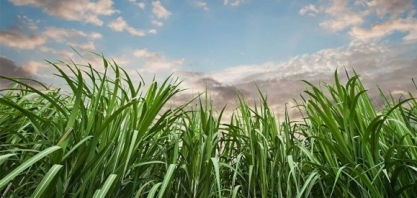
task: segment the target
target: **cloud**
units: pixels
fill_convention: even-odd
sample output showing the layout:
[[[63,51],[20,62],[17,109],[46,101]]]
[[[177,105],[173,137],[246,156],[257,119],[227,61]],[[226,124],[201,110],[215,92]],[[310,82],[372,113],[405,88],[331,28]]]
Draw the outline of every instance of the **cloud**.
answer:
[[[47,27],[43,34],[46,37],[50,40],[52,40],[58,43],[64,43],[76,49],[79,53],[84,54],[86,52],[90,52],[95,50],[95,40],[100,39],[103,37],[100,33],[94,32],[89,33],[74,29],[66,29],[54,27]],[[59,55],[59,58],[69,58],[74,59],[74,51],[62,50],[46,46],[42,46],[39,48],[41,52],[48,53],[56,55]]]
[[[170,12],[163,7],[160,1],[153,1],[152,4],[153,7],[152,12],[156,17],[160,19],[160,18],[164,18],[164,19],[168,18],[171,14],[171,12]]]
[[[392,19],[385,22],[373,24],[371,28],[367,29],[359,27],[353,27],[349,33],[352,37],[363,40],[367,40],[380,39],[392,34],[395,32],[401,32],[406,34],[403,38],[403,40],[408,41],[412,41],[417,39],[417,19],[409,17],[410,18],[402,18]]]
[[[73,47],[82,51],[95,51],[95,46],[94,42],[90,41],[86,41],[88,42],[82,43],[77,42],[77,43],[70,42],[67,44]]]
[[[145,3],[141,2],[137,4],[139,5],[138,6],[142,9],[146,8],[145,7]]]
[[[66,41],[70,41],[79,40],[80,38],[84,38],[94,40],[103,38],[100,33],[96,32],[87,33],[79,30],[73,29],[68,29],[60,28],[52,26],[46,27],[42,32],[37,25],[40,21],[35,21],[31,19],[26,16],[22,16],[18,15],[17,18],[18,25],[10,28],[4,31],[0,31],[0,43],[7,47],[21,50],[23,49],[28,50],[36,48],[52,41],[62,43]]]
[[[41,46],[39,49],[41,52],[55,54],[53,55],[58,55],[58,56],[67,58],[72,57],[74,56],[74,52],[72,52],[65,50],[59,50],[52,48],[44,46]]]
[[[238,6],[245,1],[243,0],[235,0],[234,2],[229,5],[234,6]],[[224,5],[228,5],[229,4],[229,0],[224,0]]]
[[[20,31],[0,31],[0,44],[2,44],[8,47],[22,50],[23,49],[34,49],[34,48],[44,44],[47,42],[47,38],[45,36],[37,34],[33,35],[27,35],[24,33]]]
[[[359,13],[352,11],[352,9],[348,7],[348,0],[333,0],[332,5],[324,10],[324,12],[330,16],[330,19],[325,20],[319,25],[327,29],[335,32],[343,30],[350,27],[360,25],[364,22],[363,17],[364,17],[362,13]]]
[[[137,49],[139,50],[135,50],[133,53],[133,55],[139,58],[148,58],[154,56],[155,53],[151,53],[147,51],[149,50],[145,49]]]
[[[315,6],[316,5],[310,4],[303,7],[303,8],[299,10],[299,14],[301,15],[305,15],[307,12],[311,12],[308,14],[312,16],[317,16],[315,15],[321,11]]]
[[[38,69],[46,67],[44,64],[38,62],[32,61],[30,61],[26,63],[22,66],[17,66],[14,61],[6,57],[2,56],[0,56],[0,69],[1,73],[0,75],[3,76],[11,78],[19,78],[34,79],[38,72]],[[13,85],[13,83],[9,81],[4,79],[0,79],[0,89],[9,88]],[[23,82],[36,86],[34,83],[28,80],[22,80]]]
[[[91,39],[101,39],[103,37],[100,33],[94,32],[93,32],[89,35]]]
[[[151,29],[147,31],[149,32],[147,33],[152,34],[157,34],[157,30],[155,29]]]
[[[128,25],[126,21],[121,17],[118,17],[118,18],[110,23],[109,24],[108,26],[114,30],[120,32],[124,30],[125,30],[126,27],[128,27]]]
[[[101,33],[93,32],[89,34],[88,34],[82,31],[74,29],[67,29],[55,27],[51,26],[52,27],[47,27],[45,31],[41,34],[56,41],[57,42],[63,42],[67,40],[77,40],[77,39],[85,37],[91,39],[101,39],[102,37]]]
[[[164,25],[164,23],[160,21],[154,20],[151,21],[152,24],[160,27]]]
[[[120,16],[115,20],[109,23],[108,26],[109,27],[114,30],[118,32],[126,31],[133,36],[139,36],[141,37],[146,35],[144,31],[142,30],[136,29],[127,24],[127,22]]]
[[[325,5],[319,6],[314,5],[310,4],[304,6],[299,10],[299,14],[303,15],[307,14],[311,16],[315,16],[320,13],[325,13],[326,17],[324,21],[319,24],[322,27],[333,32],[339,32],[351,27],[360,25],[364,23],[364,17],[366,16],[366,12],[361,12],[356,9],[352,9],[352,7],[349,7],[349,0],[330,0],[330,5],[326,6]],[[363,5],[364,3],[359,2],[362,0],[356,0],[354,5]]]
[[[390,15],[394,18],[396,18],[401,14],[412,9],[413,8],[413,4],[411,0],[372,0],[367,3],[367,6],[381,18],[382,18],[386,15]]]
[[[82,0],[67,0],[63,1],[47,0],[8,0],[17,6],[21,6],[30,5],[36,7],[42,8],[44,12],[52,16],[71,21],[80,21],[93,24],[100,26],[103,24],[103,21],[98,18],[101,16],[109,16],[116,13],[120,13],[121,12],[113,8],[113,0],[100,0],[96,1]]]
[[[144,9],[145,9],[146,4],[143,2],[138,2],[135,0],[129,0],[129,2],[133,3],[133,4],[138,6],[139,8]]]
[[[34,31],[32,30],[37,30],[38,28],[38,24],[40,21],[41,20],[36,20],[36,21],[32,19],[31,19],[24,15],[25,16],[18,15],[17,17],[18,23],[25,27],[29,28],[27,29]]]
[[[151,52],[146,49],[138,49],[134,51],[133,55],[139,59],[144,61],[144,64],[139,70],[140,73],[153,73],[151,74],[159,73],[168,74],[168,75],[176,71],[180,70],[185,61],[185,59],[170,60],[167,60],[165,56],[161,53],[157,52]]]
[[[359,39],[363,41],[371,42],[375,40],[379,40],[398,32],[405,34],[402,39],[405,41],[416,41],[417,37],[417,20],[414,16],[416,11],[411,0],[355,0],[353,4],[348,0],[329,0],[330,4],[317,6],[312,4],[308,4],[298,11],[300,15],[304,15],[309,12],[312,15],[322,13],[326,14],[325,20],[318,24],[322,27],[333,32],[341,32],[347,30],[346,32],[351,36],[352,40]],[[369,27],[365,26],[371,22],[371,18],[375,22]]]
[[[31,35],[26,35],[20,31],[15,31],[11,30],[7,31],[0,31],[0,43],[10,48],[19,49],[19,50],[23,49],[28,50],[34,49],[39,47],[42,52],[52,52],[51,48],[43,46],[52,40],[59,43],[64,43],[68,44],[72,46],[79,46],[80,49],[93,50],[95,49],[93,40],[99,39],[103,38],[101,34],[96,32],[86,33],[78,30],[72,29],[66,29],[54,27],[48,27],[42,32],[37,34]],[[85,38],[89,41],[82,45],[79,44],[80,38]],[[68,53],[61,53],[53,53],[56,54],[64,54],[68,55]]]
[[[38,74],[38,70],[41,68],[45,68],[46,66],[43,64],[39,62],[35,61],[30,61],[26,63],[25,63],[23,67],[21,67],[22,70],[32,76],[34,76]]]
[[[18,77],[27,78],[31,76],[32,75],[28,70],[18,66],[11,60],[5,57],[1,56],[0,57],[0,65],[1,75],[9,77]]]
[[[200,7],[207,11],[208,9],[209,11],[209,9],[206,2],[202,1],[197,1],[196,4],[197,7]]]
[[[347,68],[352,76],[352,69],[356,70],[360,76],[366,88],[371,90],[369,92],[371,98],[374,98],[374,104],[378,105],[379,94],[376,87],[377,84],[385,91],[391,90],[400,93],[407,91],[415,91],[411,79],[417,79],[417,74],[414,72],[417,67],[417,57],[415,54],[415,47],[412,43],[404,45],[403,43],[389,44],[363,42],[359,40],[355,40],[345,46],[338,48],[332,48],[321,50],[315,53],[300,55],[279,63],[268,62],[257,65],[247,65],[232,67],[220,71],[203,73],[199,72],[190,72],[184,71],[175,73],[183,80],[182,88],[188,88],[188,90],[181,93],[176,100],[183,100],[190,99],[198,93],[203,91],[207,88],[212,95],[216,110],[220,110],[227,102],[230,111],[236,106],[236,93],[240,92],[248,99],[257,98],[258,94],[257,85],[262,93],[266,94],[271,108],[282,118],[284,110],[286,104],[294,105],[293,98],[297,99],[307,85],[300,80],[306,80],[314,84],[317,84],[322,81],[332,84],[334,71],[338,68],[342,80],[346,81],[344,74],[343,68]],[[290,113],[293,117],[298,115],[296,109],[291,109]]]

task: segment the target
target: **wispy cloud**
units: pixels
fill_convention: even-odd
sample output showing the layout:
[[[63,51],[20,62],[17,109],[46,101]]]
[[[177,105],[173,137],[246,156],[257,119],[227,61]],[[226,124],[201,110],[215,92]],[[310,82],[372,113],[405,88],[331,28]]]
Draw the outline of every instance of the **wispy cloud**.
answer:
[[[373,0],[369,1],[361,0],[356,0],[352,6],[349,0],[329,0],[330,4],[327,6],[323,4],[318,6],[311,4],[306,5],[299,10],[299,15],[304,15],[307,13],[311,13],[308,15],[315,15],[321,13],[326,14],[326,18],[319,25],[324,28],[334,32],[339,32],[347,30],[352,39],[359,39],[363,41],[370,41],[379,40],[397,32],[406,33],[402,40],[409,41],[417,40],[417,21],[414,16],[416,12],[411,0]],[[380,20],[369,27],[367,27],[365,22],[371,17],[378,17]]]
[[[299,10],[299,14],[301,15],[305,15],[308,11],[309,13],[309,15],[312,16],[317,16],[315,15],[321,11],[316,7],[316,6],[312,4],[309,4],[305,6]]]
[[[101,39],[102,35],[101,34],[96,32],[92,32],[88,34],[82,31],[74,29],[67,29],[55,27],[51,26],[52,27],[47,27],[45,31],[41,34],[56,41],[57,42],[63,42],[69,40],[75,40],[79,38],[83,38],[84,37],[90,39]]]
[[[156,20],[152,20],[151,22],[152,24],[157,26],[160,27],[164,25],[164,23],[160,21]]]
[[[94,42],[90,40],[91,41],[84,42],[86,43],[82,43],[76,42],[77,43],[69,42],[68,45],[69,45],[80,50],[85,52],[94,51],[96,50]]]
[[[34,31],[32,30],[36,30],[38,29],[38,25],[40,21],[41,20],[35,20],[31,19],[25,15],[22,16],[20,15],[17,16],[18,23],[19,23],[23,26],[29,28],[27,29]]]
[[[100,0],[96,1],[84,0],[67,0],[63,1],[47,0],[8,0],[17,6],[29,5],[37,7],[42,8],[44,12],[52,16],[58,17],[66,20],[75,21],[80,21],[93,24],[100,26],[104,23],[99,17],[102,16],[109,16],[116,13],[120,13],[121,12],[113,8],[113,0]]]
[[[124,17],[119,16],[117,19],[109,23],[108,26],[109,27],[114,30],[118,32],[126,31],[133,36],[139,36],[141,37],[146,35],[144,31],[139,29],[136,29],[130,26],[123,18]]]
[[[162,18],[166,19],[167,18],[171,15],[171,11],[170,13],[166,8],[165,9],[162,5],[160,1],[153,1],[152,4],[153,8],[152,11],[155,16],[160,19]]]
[[[139,8],[144,9],[145,9],[146,4],[143,2],[138,2],[135,0],[129,0],[129,2],[133,3],[133,4],[138,6]]]
[[[45,46],[41,46],[39,49],[41,52],[48,53],[56,55],[58,55],[58,57],[67,58],[72,57],[74,56],[74,52],[72,52],[65,50],[59,50],[49,47]]]
[[[353,37],[363,40],[371,40],[376,39],[378,40],[394,33],[395,32],[401,32],[407,34],[402,38],[406,41],[410,41],[417,40],[417,19],[409,17],[410,18],[403,18],[391,19],[385,22],[373,24],[369,29],[358,27],[353,27],[349,34]]]
[[[372,1],[366,2],[366,4],[369,8],[371,10],[376,13],[378,17],[382,18],[388,15],[392,16],[392,18],[397,18],[401,14],[407,11],[409,11],[413,9],[413,7],[412,0],[370,0]]]
[[[208,7],[206,2],[202,1],[197,1],[196,4],[197,7],[200,7],[207,11],[209,10],[209,7]]]
[[[240,4],[244,2],[244,0],[234,0],[234,2],[230,3],[231,6],[239,6]],[[224,0],[224,5],[228,5],[229,3],[229,0]]]

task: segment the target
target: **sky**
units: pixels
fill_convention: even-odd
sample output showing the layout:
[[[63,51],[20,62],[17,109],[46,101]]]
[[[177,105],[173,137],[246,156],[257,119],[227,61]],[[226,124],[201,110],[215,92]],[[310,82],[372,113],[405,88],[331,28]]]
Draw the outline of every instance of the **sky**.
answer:
[[[138,81],[137,71],[148,81],[154,76],[160,81],[171,74],[183,80],[181,87],[187,89],[172,99],[174,103],[179,104],[188,100],[197,93],[208,89],[217,110],[226,105],[236,105],[236,93],[241,92],[248,100],[258,97],[257,86],[267,96],[270,107],[281,115],[286,104],[294,106],[293,99],[305,90],[306,84],[300,80],[307,80],[317,84],[320,80],[331,84],[336,68],[340,71],[355,69],[370,92],[371,97],[378,98],[377,86],[396,95],[415,90],[412,79],[417,77],[417,2],[413,0],[319,0],[315,1],[299,0],[290,1],[284,0],[257,1],[253,0],[216,0],[206,1],[184,0],[1,0],[0,5],[0,75],[15,77],[27,77],[58,86],[62,83],[53,76],[56,71],[44,61],[70,60],[82,64],[89,63],[99,70],[104,68],[100,58],[90,52],[104,54],[106,58],[113,59]],[[0,81],[0,88],[10,86],[6,81]],[[80,56],[72,48],[76,49]]]

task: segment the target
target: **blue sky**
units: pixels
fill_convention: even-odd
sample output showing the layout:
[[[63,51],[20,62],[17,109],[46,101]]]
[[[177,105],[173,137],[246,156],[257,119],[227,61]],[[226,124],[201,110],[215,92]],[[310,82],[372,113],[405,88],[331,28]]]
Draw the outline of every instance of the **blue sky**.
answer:
[[[186,58],[188,64],[193,66],[192,70],[203,71],[215,70],[236,65],[261,63],[267,61],[282,61],[298,54],[312,53],[323,48],[336,47],[346,42],[348,38],[336,35],[330,35],[317,25],[321,17],[313,18],[300,16],[298,10],[304,6],[303,2],[289,4],[271,1],[254,6],[252,2],[243,2],[235,6],[219,1],[200,7],[201,1],[157,1],[166,11],[165,15],[160,17],[153,13],[154,6],[151,1],[140,1],[145,5],[143,9],[136,5],[141,2],[132,2],[125,0],[113,2],[112,7],[115,13],[108,16],[102,16],[98,19],[103,22],[85,22],[82,17],[78,20],[64,19],[58,14],[48,14],[41,10],[50,9],[47,5],[36,7],[36,1],[7,1],[2,3],[3,10],[1,27],[3,31],[17,25],[25,26],[18,23],[33,23],[39,28],[34,31],[26,31],[40,34],[49,27],[53,27],[78,30],[87,33],[96,32],[102,35],[102,39],[95,41],[95,50],[109,54],[116,54],[137,48],[144,48],[154,51],[162,52],[169,58]],[[118,32],[108,26],[115,21],[120,17],[131,27],[143,32],[146,36],[135,36],[126,31]],[[57,48],[54,42],[45,42],[44,46]],[[23,60],[24,56],[15,54],[16,59]],[[68,50],[66,45],[61,45],[59,49]],[[19,7],[17,2],[29,2]],[[145,32],[155,30],[156,34]],[[15,19],[19,16],[26,18]],[[164,24],[158,27],[157,23]]]
[[[51,75],[54,71],[43,60],[73,60],[78,63],[88,62],[100,69],[100,60],[88,51],[103,53],[106,57],[112,58],[132,74],[138,71],[143,75],[162,78],[172,73],[184,80],[183,86],[190,90],[182,96],[204,90],[207,86],[215,99],[233,103],[236,89],[249,96],[257,93],[252,83],[257,82],[261,89],[276,99],[270,102],[279,109],[305,89],[300,79],[331,81],[331,75],[336,68],[356,69],[364,78],[364,82],[370,86],[377,84],[396,93],[401,93],[412,88],[411,79],[417,76],[417,26],[416,1],[408,0],[343,0],[289,1],[277,0],[265,1],[243,0],[220,0],[206,1],[184,0],[180,1],[166,0],[67,0],[63,1],[47,0],[3,0],[0,7],[0,74],[21,77],[32,77],[48,83],[57,82]],[[84,59],[79,58],[69,46],[74,47],[83,55]]]

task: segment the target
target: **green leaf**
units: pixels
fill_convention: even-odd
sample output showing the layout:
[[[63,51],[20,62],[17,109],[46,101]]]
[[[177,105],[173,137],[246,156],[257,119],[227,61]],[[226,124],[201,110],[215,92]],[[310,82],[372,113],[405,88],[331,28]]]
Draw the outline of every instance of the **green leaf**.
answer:
[[[18,175],[22,173],[23,171],[31,166],[48,155],[62,148],[58,146],[52,146],[42,151],[24,162],[7,175],[3,178],[0,181],[0,189],[2,189],[12,180]]]
[[[173,173],[174,173],[176,166],[176,164],[170,164],[166,173],[165,174],[164,179],[162,183],[161,188],[158,194],[158,198],[162,198],[164,196],[165,192],[165,191],[167,187],[171,182]]]
[[[116,180],[117,176],[116,174],[110,174],[108,178],[106,180],[101,189],[99,189],[98,193],[93,196],[95,198],[105,198],[109,192],[111,195],[111,192],[109,191],[111,187]]]
[[[37,186],[37,187],[31,197],[34,198],[42,197],[46,190],[47,189],[50,187],[51,183],[57,175],[63,166],[64,165],[54,164],[41,181]],[[52,183],[52,185],[56,185],[54,184]]]

